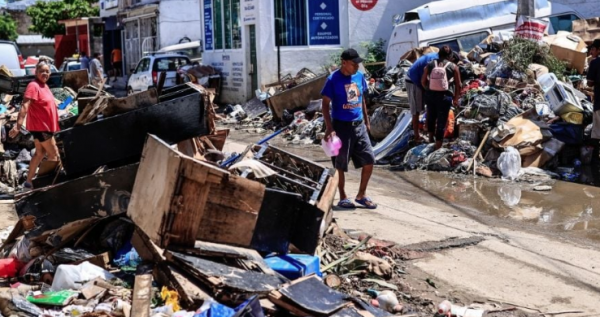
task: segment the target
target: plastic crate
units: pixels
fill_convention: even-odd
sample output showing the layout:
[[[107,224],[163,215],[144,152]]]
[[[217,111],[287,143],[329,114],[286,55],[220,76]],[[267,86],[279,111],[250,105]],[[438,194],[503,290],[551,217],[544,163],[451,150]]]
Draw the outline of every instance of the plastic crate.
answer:
[[[293,280],[306,275],[315,274],[320,277],[323,275],[320,271],[320,261],[319,257],[315,256],[299,254],[287,254],[289,255],[275,256],[271,256],[264,259],[267,265],[280,274],[291,280]]]

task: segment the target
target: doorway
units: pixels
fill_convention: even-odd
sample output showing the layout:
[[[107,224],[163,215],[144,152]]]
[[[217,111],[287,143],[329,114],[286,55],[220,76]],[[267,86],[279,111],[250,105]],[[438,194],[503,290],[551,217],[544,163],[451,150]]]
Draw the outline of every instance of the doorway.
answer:
[[[251,80],[252,96],[254,93],[258,88],[257,56],[256,41],[256,25],[250,25],[249,28],[250,53],[250,70]]]

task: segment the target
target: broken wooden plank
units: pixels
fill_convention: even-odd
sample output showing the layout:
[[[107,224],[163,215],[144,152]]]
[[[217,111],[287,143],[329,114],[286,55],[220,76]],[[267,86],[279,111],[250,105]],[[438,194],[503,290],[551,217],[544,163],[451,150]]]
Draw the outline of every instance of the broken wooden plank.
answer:
[[[227,288],[236,291],[258,294],[267,294],[271,291],[276,289],[286,282],[285,279],[277,276],[244,270],[218,263],[197,257],[190,256],[172,251],[166,251],[166,256],[168,261],[177,265],[197,278],[217,289]]]
[[[57,229],[72,221],[94,217],[102,217],[126,212],[129,200],[137,172],[138,164],[134,164],[79,178],[74,180],[32,191],[19,196],[15,204],[16,211],[20,218],[27,216],[35,216],[35,228],[29,232],[29,236],[33,237],[49,230]]]
[[[274,275],[275,273],[266,263],[261,255],[256,250],[202,241],[196,241],[193,248],[187,248],[174,246],[169,249],[191,255],[207,258],[212,258],[231,259],[239,261],[241,265],[245,267],[248,270],[257,270],[264,273]]]
[[[135,276],[135,281],[132,293],[132,298],[131,317],[149,317],[151,313],[150,310],[150,306],[152,298],[152,284],[153,278],[151,274],[144,274]]]
[[[155,280],[159,283],[177,291],[180,297],[180,302],[183,307],[192,310],[197,309],[203,302],[212,298],[210,289],[201,284],[194,283],[188,278],[184,272],[171,265],[164,263],[159,263],[154,269],[153,273]]]
[[[140,228],[136,227],[132,235],[131,243],[138,253],[142,260],[152,262],[159,263],[165,259],[163,255],[164,250],[158,247]]]
[[[329,315],[345,307],[350,305],[347,295],[332,289],[323,284],[317,277],[313,275],[293,281],[290,285],[285,286],[278,291],[290,302],[292,302],[303,310],[322,315]]]
[[[177,99],[165,101],[159,104],[135,110],[81,126],[75,127],[59,132],[56,137],[63,166],[67,174],[72,174],[80,172],[90,172],[101,166],[126,160],[139,161],[148,133],[155,134],[170,145],[191,138],[206,134],[206,127],[204,121],[202,99],[199,94],[195,93]]]

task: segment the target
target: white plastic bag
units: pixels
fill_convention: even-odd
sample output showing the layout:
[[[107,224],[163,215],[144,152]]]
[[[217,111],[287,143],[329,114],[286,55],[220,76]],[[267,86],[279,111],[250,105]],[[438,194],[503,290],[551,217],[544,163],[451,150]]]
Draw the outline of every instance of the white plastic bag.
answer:
[[[54,291],[58,291],[68,289],[78,290],[82,288],[83,284],[98,277],[108,280],[114,278],[114,275],[99,267],[88,262],[84,262],[78,265],[59,265],[56,271],[51,289]]]
[[[507,147],[504,152],[500,154],[499,159],[498,157],[497,165],[503,176],[501,178],[506,179],[514,180],[520,176],[521,164],[521,158],[519,152],[513,147]]]

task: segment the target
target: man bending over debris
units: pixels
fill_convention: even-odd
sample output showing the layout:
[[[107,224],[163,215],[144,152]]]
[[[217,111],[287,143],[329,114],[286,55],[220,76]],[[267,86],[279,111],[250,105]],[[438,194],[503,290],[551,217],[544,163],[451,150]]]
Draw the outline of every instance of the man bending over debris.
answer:
[[[408,75],[405,79],[406,88],[412,117],[412,123],[414,134],[414,139],[416,143],[421,141],[419,130],[419,119],[420,113],[424,110],[423,89],[421,82],[421,80],[425,67],[432,61],[439,58],[437,52],[432,53],[426,54],[417,59],[413,65],[408,69]]]
[[[591,136],[593,142],[592,163],[596,164],[600,162],[600,123],[600,58],[595,58],[590,63],[587,75],[587,84],[589,87],[593,87],[594,94],[593,113],[593,122]],[[591,46],[592,49],[597,52],[600,48],[600,41],[595,40]]]
[[[435,148],[436,150],[442,147],[449,112],[453,104],[457,106],[461,87],[461,83],[460,74],[457,66],[452,62],[454,55],[449,46],[444,45],[437,54],[439,58],[430,62],[425,69],[421,81],[422,86],[425,87],[425,98],[427,106],[427,125],[430,143],[435,142]]]
[[[354,49],[347,49],[341,55],[342,63],[341,68],[335,71],[329,76],[321,93],[323,97],[323,113],[326,126],[325,139],[329,140],[333,135],[337,135],[343,143],[338,155],[332,158],[333,163],[339,174],[339,186],[340,199],[338,206],[344,208],[355,208],[354,204],[348,198],[344,189],[345,183],[344,173],[348,171],[349,159],[353,160],[355,168],[362,168],[360,187],[355,202],[369,209],[374,209],[378,206],[366,195],[367,186],[373,170],[374,160],[374,155],[368,134],[370,130],[370,125],[365,102],[363,96],[367,89],[367,85],[364,75],[358,71],[359,65],[363,60]]]

